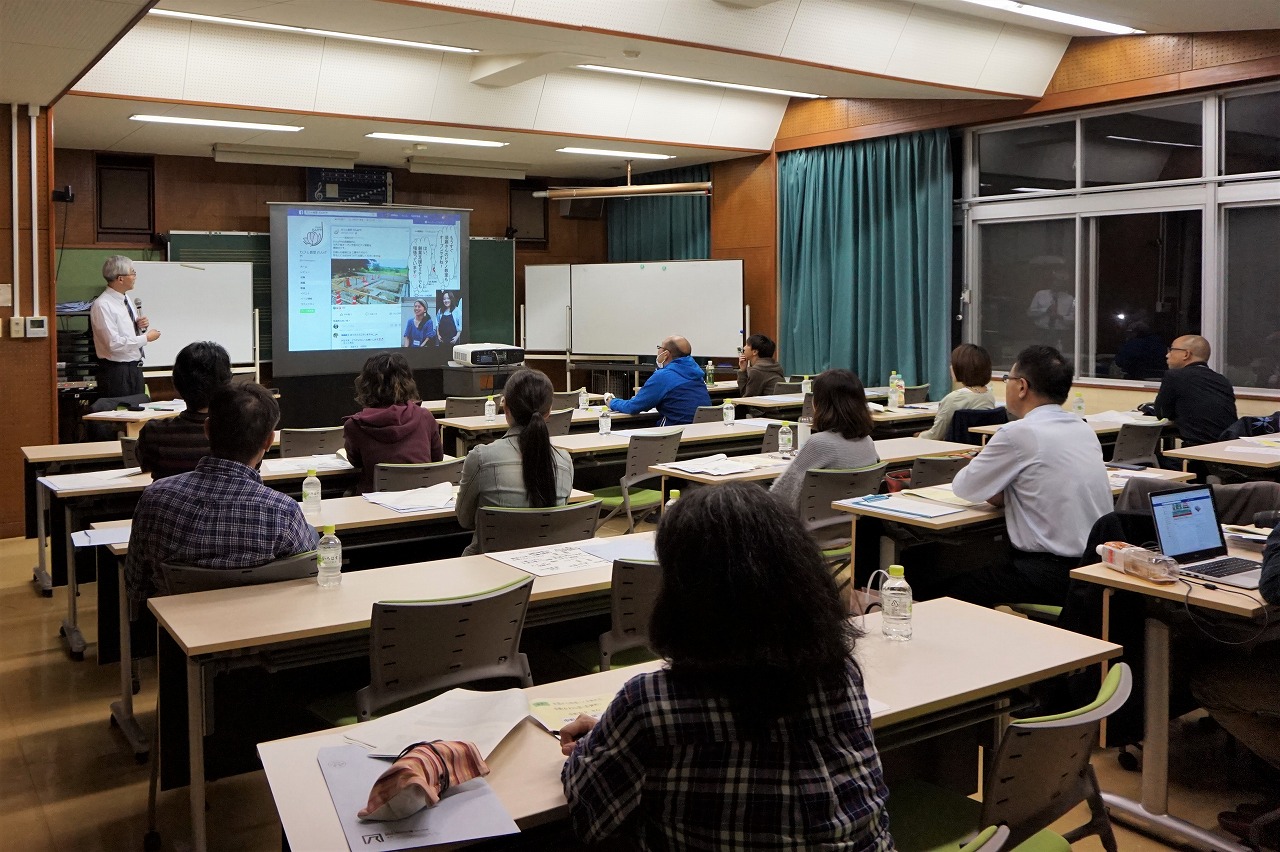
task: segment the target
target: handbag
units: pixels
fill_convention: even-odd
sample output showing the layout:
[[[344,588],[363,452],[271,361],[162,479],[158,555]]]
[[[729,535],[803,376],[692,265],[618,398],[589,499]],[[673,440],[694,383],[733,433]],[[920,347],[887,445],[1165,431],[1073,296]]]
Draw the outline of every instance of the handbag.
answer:
[[[447,790],[474,778],[488,775],[490,770],[473,742],[435,740],[416,743],[403,750],[392,766],[382,773],[372,787],[367,804],[358,814],[359,819],[366,821],[398,820],[435,805]]]

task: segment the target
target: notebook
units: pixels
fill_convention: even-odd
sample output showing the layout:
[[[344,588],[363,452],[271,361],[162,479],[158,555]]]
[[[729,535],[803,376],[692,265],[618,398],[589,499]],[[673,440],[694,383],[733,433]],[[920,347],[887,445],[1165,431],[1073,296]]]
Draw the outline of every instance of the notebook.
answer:
[[[1217,584],[1247,589],[1258,589],[1262,567],[1255,561],[1227,556],[1227,547],[1218,518],[1211,487],[1207,485],[1194,485],[1149,494],[1158,539],[1162,552],[1176,561],[1182,574]]]

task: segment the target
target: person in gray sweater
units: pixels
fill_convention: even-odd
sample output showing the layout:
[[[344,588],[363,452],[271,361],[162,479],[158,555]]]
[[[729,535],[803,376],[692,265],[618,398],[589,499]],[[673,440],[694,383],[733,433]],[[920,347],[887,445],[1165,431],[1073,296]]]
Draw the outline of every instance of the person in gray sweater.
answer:
[[[799,508],[805,472],[812,469],[854,469],[879,463],[878,453],[870,436],[873,426],[863,384],[858,376],[850,370],[835,369],[826,371],[815,378],[813,383],[814,431],[783,474],[773,484],[770,490],[790,505]]]
[[[950,392],[941,400],[933,425],[917,436],[924,439],[945,440],[955,411],[963,409],[989,410],[995,408],[995,400],[988,386],[991,380],[992,368],[990,357],[985,349],[974,344],[964,343],[953,349],[950,358],[950,368],[953,379],[962,386]]]

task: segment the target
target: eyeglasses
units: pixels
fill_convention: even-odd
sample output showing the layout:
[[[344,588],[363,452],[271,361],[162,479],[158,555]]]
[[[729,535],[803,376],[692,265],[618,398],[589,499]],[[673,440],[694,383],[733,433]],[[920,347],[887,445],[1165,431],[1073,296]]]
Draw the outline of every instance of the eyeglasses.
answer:
[[[1175,347],[1171,346],[1168,348],[1168,352],[1180,351],[1183,352],[1189,352],[1189,350],[1185,348],[1179,347]]]

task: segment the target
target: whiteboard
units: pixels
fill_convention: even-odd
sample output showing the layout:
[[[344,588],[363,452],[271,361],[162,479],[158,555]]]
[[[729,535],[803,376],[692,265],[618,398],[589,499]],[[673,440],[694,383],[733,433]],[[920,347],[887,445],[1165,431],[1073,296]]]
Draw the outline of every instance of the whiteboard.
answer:
[[[171,367],[179,351],[189,343],[211,339],[226,348],[233,364],[253,363],[254,347],[252,264],[248,262],[206,263],[147,262],[135,261],[134,266],[138,275],[129,299],[142,298],[143,313],[162,336],[145,347],[145,368]]]
[[[529,265],[525,267],[525,336],[524,349],[532,351],[549,351],[566,352],[570,349],[568,311],[570,300],[570,265],[566,264],[551,265]]]
[[[654,355],[658,344],[669,336],[678,335],[689,339],[695,357],[733,356],[743,342],[743,291],[741,259],[572,265],[569,300],[572,308],[572,351],[577,354],[634,355]]]

